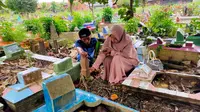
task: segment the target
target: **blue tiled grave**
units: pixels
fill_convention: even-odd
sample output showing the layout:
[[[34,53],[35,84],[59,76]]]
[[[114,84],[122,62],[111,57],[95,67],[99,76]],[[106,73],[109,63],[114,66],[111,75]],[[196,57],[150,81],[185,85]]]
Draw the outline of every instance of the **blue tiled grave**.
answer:
[[[43,74],[39,68],[31,67],[33,68],[28,68],[27,70],[20,72],[19,72],[17,76],[19,83],[13,85],[6,88],[4,91],[2,96],[8,104],[11,109],[15,112],[25,112],[30,111],[34,109],[43,104],[44,104],[44,98],[41,83],[43,79],[46,79],[50,77],[51,75],[44,73]]]
[[[54,76],[44,81],[42,85],[44,93],[45,101],[45,105],[44,105],[37,109],[32,112],[73,112],[79,108],[84,105],[88,107],[95,107],[101,104],[103,104],[107,106],[118,108],[121,112],[138,112],[135,110],[122,105],[106,99],[96,95],[90,93],[79,89],[75,89],[70,75],[66,74],[64,74],[60,75]]]

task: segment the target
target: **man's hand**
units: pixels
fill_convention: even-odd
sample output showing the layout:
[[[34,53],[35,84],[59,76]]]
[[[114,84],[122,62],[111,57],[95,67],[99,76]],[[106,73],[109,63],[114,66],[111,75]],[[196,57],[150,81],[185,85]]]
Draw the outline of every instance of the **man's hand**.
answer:
[[[81,54],[81,56],[85,57],[89,57],[88,56],[87,52],[82,51],[80,54]]]

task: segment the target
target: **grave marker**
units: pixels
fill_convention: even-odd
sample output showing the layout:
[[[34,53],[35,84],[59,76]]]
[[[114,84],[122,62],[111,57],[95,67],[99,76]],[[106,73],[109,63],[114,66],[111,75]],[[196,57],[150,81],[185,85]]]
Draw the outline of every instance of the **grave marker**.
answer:
[[[81,75],[86,76],[84,77],[89,77],[90,76],[89,65],[89,61],[87,57],[85,57],[81,56],[81,62],[80,60],[81,66]]]
[[[50,78],[50,79],[43,82],[43,88],[45,99],[46,104],[48,108],[47,107],[48,112],[56,112],[60,110],[62,108],[67,104],[71,102],[76,100],[75,93],[75,88],[71,79],[70,75],[64,74],[62,75],[57,76]]]
[[[42,80],[42,78],[41,69],[33,67],[31,68],[30,68],[24,71],[18,73],[17,78],[18,76],[18,80],[21,84],[25,84],[26,85],[37,81]]]
[[[176,39],[175,44],[184,44],[185,42],[184,36],[184,32],[180,27],[177,31],[176,35]]]
[[[72,64],[72,59],[69,57],[65,57],[67,58],[61,59],[61,60],[56,62],[53,64],[54,68],[54,72],[59,75],[60,74],[64,73],[65,72],[74,66]]]
[[[14,59],[20,57],[24,52],[24,50],[15,43],[13,44],[11,44],[3,47],[3,49],[8,60],[9,59]]]

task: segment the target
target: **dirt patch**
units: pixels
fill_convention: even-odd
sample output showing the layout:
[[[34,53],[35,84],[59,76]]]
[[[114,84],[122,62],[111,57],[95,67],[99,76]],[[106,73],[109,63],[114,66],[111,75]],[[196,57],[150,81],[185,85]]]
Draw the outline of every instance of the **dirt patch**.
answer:
[[[71,57],[73,60],[73,62],[78,62],[76,60],[78,53],[76,49],[74,48],[69,48],[69,49],[66,47],[60,47],[58,50],[58,52],[55,52],[55,49],[51,48],[53,49],[48,49],[47,51],[47,55],[50,56],[51,56],[58,58],[62,58],[60,59],[67,57]]]
[[[155,87],[164,88],[171,90],[182,92],[189,93],[195,93],[200,92],[200,79],[192,77],[183,77],[176,75],[170,74],[160,73],[158,74],[157,74],[152,83]]]
[[[101,104],[101,105],[94,107],[90,108],[92,107],[83,106],[81,107],[77,110],[74,112],[119,112],[121,111],[113,107],[111,107]]]
[[[161,98],[156,96],[135,92],[132,88],[121,85],[117,85],[113,86],[104,81],[98,78],[91,81],[87,82],[86,81],[87,87],[87,91],[106,98],[110,99],[110,97],[112,94],[116,94],[118,97],[119,98],[114,101],[119,103],[135,109],[144,112],[200,112],[200,106],[192,105],[166,99]],[[82,84],[78,86],[80,87],[78,88],[85,90],[85,86]]]

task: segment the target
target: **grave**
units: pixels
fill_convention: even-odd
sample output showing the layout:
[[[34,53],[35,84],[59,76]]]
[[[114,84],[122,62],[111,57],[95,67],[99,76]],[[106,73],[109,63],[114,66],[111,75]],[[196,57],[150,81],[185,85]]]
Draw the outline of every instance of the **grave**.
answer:
[[[5,89],[2,96],[5,100],[10,108],[15,112],[24,112],[31,111],[44,103],[44,99],[41,83],[44,79],[47,79],[52,76],[51,75],[41,72],[41,69],[33,67],[32,68],[28,68],[27,70],[20,72],[19,72],[17,76],[19,83],[9,86]]]
[[[74,81],[75,81],[80,78],[80,68],[81,70],[80,64],[79,62],[73,63],[71,58],[69,57],[68,57],[61,59],[49,56],[46,56],[37,54],[33,54],[32,57],[33,58],[39,60],[44,60],[50,62],[52,62],[53,63],[54,75],[59,75],[65,73],[66,73],[70,74],[73,80]]]
[[[83,26],[85,28],[87,28],[91,30],[92,31],[96,29],[95,22],[96,21],[93,21],[89,23],[84,23]]]
[[[45,105],[44,105],[33,111],[36,112],[62,112],[64,111],[69,112],[73,112],[80,108],[80,107],[84,105],[88,107],[95,107],[101,104],[115,108],[116,108],[122,112],[137,112],[136,110],[129,108],[117,103],[111,101],[93,94],[79,89],[75,89],[71,78],[70,75],[66,74],[64,74],[60,75],[54,76],[44,81],[42,85],[44,91],[45,101]]]
[[[198,60],[199,60],[200,48],[200,47],[193,44],[193,43],[186,41],[188,42],[183,43],[183,45],[170,44],[170,46],[166,46],[162,44],[157,43],[157,42],[152,44],[148,46],[149,50],[153,50],[156,54],[157,52],[157,58],[158,56],[160,60],[166,61],[168,60],[180,62],[183,61],[191,61],[196,64],[197,64]],[[161,48],[159,52],[156,50],[160,47]]]
[[[198,46],[200,46],[200,36],[188,36],[186,39],[186,41],[193,41],[194,44]]]
[[[144,92],[142,93],[147,93],[151,95],[155,95],[160,97],[167,98],[174,100],[175,99],[178,101],[200,105],[200,93],[191,93],[178,91],[166,88],[167,87],[157,87],[152,83],[156,80],[157,80],[159,75],[161,74],[164,76],[171,76],[172,80],[174,76],[175,77],[178,77],[178,79],[182,80],[184,79],[187,83],[187,80],[196,81],[198,82],[200,76],[193,75],[189,74],[178,73],[166,72],[159,72],[152,71],[146,66],[142,65],[135,69],[122,84],[127,86],[131,87],[137,91]],[[160,78],[161,82],[163,82],[165,81],[161,79],[163,78]],[[142,73],[144,76],[141,76]],[[145,76],[149,76],[147,77],[143,77]],[[149,74],[149,75],[146,74],[150,73]],[[186,86],[188,85],[183,85]],[[181,86],[180,88],[182,88]]]
[[[3,46],[4,54],[5,52],[6,59],[15,59],[23,55],[24,51],[24,50],[15,43],[14,44],[10,44],[6,46]]]

